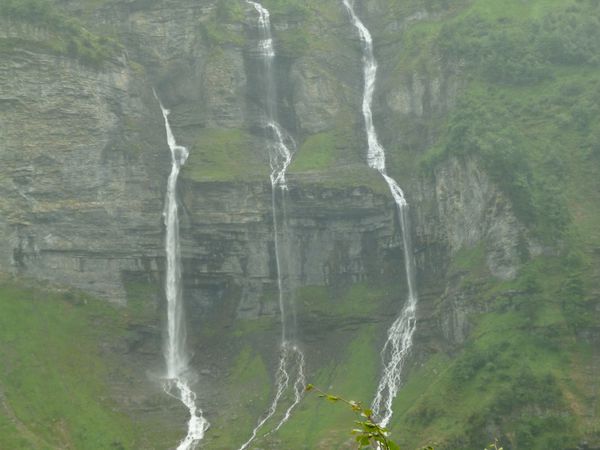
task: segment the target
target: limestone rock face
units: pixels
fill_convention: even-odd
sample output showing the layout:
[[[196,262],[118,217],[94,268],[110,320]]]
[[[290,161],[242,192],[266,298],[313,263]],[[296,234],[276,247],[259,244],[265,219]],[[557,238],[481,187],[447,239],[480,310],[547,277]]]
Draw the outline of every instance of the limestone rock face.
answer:
[[[243,184],[219,183],[186,185],[184,195],[185,209],[188,213],[182,227],[182,234],[189,237],[183,245],[187,276],[196,281],[190,284],[188,295],[198,299],[199,305],[209,309],[232,292],[239,292],[238,316],[248,318],[277,314],[273,302],[265,304],[265,294],[276,290],[276,274],[270,186],[266,184]],[[394,237],[394,212],[389,201],[365,188],[325,189],[297,183],[297,179],[292,179],[289,190],[285,195],[286,219],[280,226],[286,230],[282,233],[280,246],[286,266],[286,276],[295,287],[352,284],[374,278],[383,267],[380,259],[390,246],[398,248],[399,244]],[[216,299],[212,294],[216,284],[224,287]],[[204,195],[195,195],[200,190]]]
[[[319,69],[318,65],[314,61],[310,62],[304,58],[292,67],[290,82],[293,82],[295,103],[294,105],[300,128],[305,132],[311,134],[328,130],[335,126],[334,120],[340,110],[340,103],[336,95],[335,82],[327,72]]]
[[[462,159],[452,158],[434,171],[431,181],[434,186],[425,184],[416,201],[418,205],[434,205],[435,210],[425,211],[418,211],[417,233],[426,236],[437,235],[436,241],[446,243],[451,257],[464,248],[470,248],[482,244],[485,248],[488,268],[494,276],[505,279],[514,277],[520,262],[518,249],[520,233],[525,231],[512,213],[510,204],[482,169],[476,159]],[[430,228],[433,223],[437,229]],[[433,214],[437,219],[428,215]]]
[[[121,280],[121,271],[139,268],[143,255],[156,254],[159,247],[160,223],[156,211],[160,211],[161,197],[153,177],[140,156],[145,142],[139,135],[138,124],[147,120],[138,88],[132,82],[132,72],[123,59],[112,62],[99,71],[65,57],[25,50],[16,50],[0,62],[2,101],[0,116],[2,128],[0,188],[2,192],[0,226],[3,234],[0,270],[19,273],[70,285],[115,301],[125,301]],[[15,33],[28,33],[28,28],[18,28]],[[148,154],[159,147],[150,146]]]

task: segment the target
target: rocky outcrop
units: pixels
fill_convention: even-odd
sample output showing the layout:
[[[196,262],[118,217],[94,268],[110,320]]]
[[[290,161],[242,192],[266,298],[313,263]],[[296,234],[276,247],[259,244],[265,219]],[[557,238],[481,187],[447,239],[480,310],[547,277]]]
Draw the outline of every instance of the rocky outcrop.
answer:
[[[509,202],[481,168],[477,160],[468,158],[464,159],[451,158],[434,169],[430,177],[420,185],[415,198],[416,231],[419,241],[443,242],[447,246],[450,258],[462,249],[484,245],[487,267],[492,275],[504,279],[509,279],[514,277],[521,261],[518,249],[522,235],[525,231],[513,214]]]
[[[318,62],[307,60],[303,58],[291,67],[290,80],[294,90],[293,95],[295,100],[294,107],[301,131],[309,134],[313,134],[329,130],[335,127],[335,120],[342,108],[337,89],[339,83],[335,81],[329,73],[320,68]]]
[[[266,292],[276,292],[273,232],[270,185],[230,183],[187,184],[184,188],[184,201],[187,214],[182,226],[186,275],[191,280],[189,294],[206,307],[218,307],[219,301],[235,290],[239,296],[238,316],[246,318],[275,313],[276,305],[271,302],[265,304]],[[394,212],[389,199],[370,191],[367,187],[325,188],[303,183],[301,178],[294,177],[285,199],[285,216],[279,219],[285,230],[280,244],[286,259],[286,277],[291,278],[296,287],[352,284],[381,278],[386,268],[394,263],[385,259],[393,247],[399,252],[400,242],[394,234]],[[401,276],[402,265],[386,276]],[[215,286],[222,286],[219,294],[215,296]]]

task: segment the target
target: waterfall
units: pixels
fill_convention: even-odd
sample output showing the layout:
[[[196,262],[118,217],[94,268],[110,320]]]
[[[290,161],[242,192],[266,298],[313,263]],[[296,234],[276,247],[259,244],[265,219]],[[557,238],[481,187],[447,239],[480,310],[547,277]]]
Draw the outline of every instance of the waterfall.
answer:
[[[208,421],[203,417],[203,413],[196,403],[196,394],[191,388],[186,375],[188,368],[188,359],[185,349],[185,327],[183,319],[183,313],[181,279],[181,262],[179,232],[179,223],[177,197],[177,182],[180,169],[185,163],[189,153],[186,148],[177,144],[171,129],[168,117],[169,110],[165,109],[155,91],[155,97],[159,103],[164,119],[168,145],[171,153],[171,171],[168,179],[163,216],[166,229],[165,247],[166,255],[166,272],[165,291],[167,302],[167,333],[164,351],[166,366],[166,376],[163,388],[166,393],[176,398],[186,406],[190,415],[188,423],[187,435],[178,445],[177,450],[190,450],[195,448],[199,441],[203,439],[205,432],[209,425]]]
[[[249,439],[238,450],[245,450],[257,436],[259,431],[275,416],[280,402],[290,387],[293,391],[293,399],[281,418],[268,434],[278,431],[289,419],[292,411],[300,402],[305,385],[304,364],[304,354],[295,341],[296,328],[295,309],[287,259],[289,255],[284,241],[287,235],[286,206],[286,194],[287,188],[286,173],[296,147],[294,140],[278,122],[276,85],[273,72],[273,63],[276,55],[274,50],[269,11],[258,2],[246,0],[258,13],[258,23],[259,39],[256,53],[262,64],[262,78],[264,86],[264,107],[263,128],[267,137],[271,172],[270,173],[272,201],[273,226],[279,310],[281,319],[281,338],[279,362],[275,377],[275,394],[270,406],[253,430]],[[280,225],[277,204],[281,207],[283,221]]]
[[[372,404],[372,409],[375,415],[380,418],[380,424],[384,427],[388,425],[393,413],[392,404],[401,385],[403,364],[412,346],[412,340],[416,325],[417,294],[415,284],[415,266],[410,235],[408,204],[402,190],[395,180],[386,174],[385,150],[380,143],[373,123],[372,110],[372,101],[376,83],[377,63],[374,56],[372,36],[366,27],[357,16],[351,3],[347,0],[342,0],[360,37],[363,49],[363,64],[364,86],[362,105],[362,111],[365,123],[368,147],[367,160],[369,167],[377,170],[382,176],[387,184],[396,203],[403,241],[405,266],[408,289],[408,298],[401,312],[387,332],[387,339],[381,352],[383,365],[383,372],[377,388],[375,397]]]

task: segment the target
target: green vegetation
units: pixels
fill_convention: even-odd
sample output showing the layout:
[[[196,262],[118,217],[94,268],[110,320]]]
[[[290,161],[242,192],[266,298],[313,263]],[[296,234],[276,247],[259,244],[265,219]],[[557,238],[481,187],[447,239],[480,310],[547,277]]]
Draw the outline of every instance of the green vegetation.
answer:
[[[229,23],[242,22],[245,18],[244,10],[243,5],[241,2],[234,0],[221,0],[217,2],[216,11],[216,17],[218,21],[225,23]]]
[[[554,2],[530,2],[525,9],[536,13],[524,14],[523,7],[504,5],[502,9],[486,8],[487,1],[476,2],[464,12],[446,21],[443,26],[416,28],[413,36],[431,35],[425,41],[441,55],[446,64],[463,64],[468,83],[455,108],[448,118],[437,143],[422,157],[423,167],[432,168],[449,156],[477,157],[488,173],[508,197],[517,216],[541,238],[550,242],[562,237],[568,228],[572,213],[566,205],[569,200],[567,183],[575,160],[596,155],[599,126],[592,118],[597,115],[600,96],[600,79],[596,76],[600,43],[600,7],[597,2],[582,0],[566,4]]]
[[[532,129],[524,120],[516,122],[521,114],[531,121],[547,119],[549,123],[545,131],[555,127],[554,119],[547,110],[540,109],[538,117],[532,117],[527,110],[532,105],[521,97],[509,97],[501,90],[485,94],[482,90],[474,90],[461,100],[449,121],[447,137],[440,145],[441,152],[432,151],[434,156],[429,162],[435,164],[448,155],[459,156],[476,156],[492,178],[510,199],[515,213],[526,224],[537,230],[540,236],[555,239],[563,234],[570,220],[562,179],[564,174],[566,150],[561,144],[571,145],[569,141],[564,141],[557,135],[552,146],[548,146],[539,139],[542,129],[539,123],[538,127]]]
[[[307,313],[322,316],[341,317],[345,318],[355,316],[362,317],[374,312],[377,305],[385,296],[385,290],[384,286],[379,286],[369,285],[365,283],[352,284],[346,288],[333,291],[323,286],[306,286],[299,289],[296,294],[296,302]]]
[[[323,39],[323,25],[321,21],[323,15],[330,17],[335,14],[336,4],[327,2],[322,2],[318,0],[264,0],[263,5],[268,8],[271,14],[271,19],[274,24],[285,23],[287,27],[274,27],[274,34],[277,55],[285,58],[296,59],[309,54],[328,45]]]
[[[352,284],[346,287],[333,290],[318,286],[305,287],[295,293],[299,315],[310,322],[305,351],[310,378],[325,386],[334,386],[336,391],[347,392],[355,398],[369,398],[375,386],[379,358],[376,326],[370,322],[378,304],[389,301],[390,289],[383,286],[374,287],[366,284]],[[204,330],[206,343],[227,349],[229,372],[223,383],[223,404],[236,404],[234,409],[211,413],[212,432],[207,435],[206,445],[210,448],[235,448],[247,439],[259,416],[265,412],[272,399],[272,380],[277,361],[277,339],[279,335],[278,316],[266,315],[256,319],[236,320],[232,334],[224,337],[221,330],[228,325],[214,320]],[[276,433],[267,437],[258,436],[257,446],[281,448],[319,448],[327,443],[338,444],[348,437],[348,423],[352,423],[352,412],[344,409],[331,409],[312,398],[306,398],[297,407],[289,422]],[[269,294],[262,303],[277,303],[276,295]],[[289,405],[290,398],[285,398],[281,404]],[[263,432],[270,431],[268,425]],[[357,377],[349,377],[350,372]],[[281,410],[275,418],[280,418]]]
[[[367,187],[373,192],[386,195],[390,191],[380,175],[365,164],[358,163],[333,167],[328,171],[324,171],[312,164],[320,159],[316,158],[309,163],[315,170],[306,171],[298,169],[293,161],[289,171],[290,179],[296,179],[301,180],[303,184],[310,183],[312,186],[327,189],[353,189],[363,187]],[[308,166],[307,161],[305,160],[299,164]]]
[[[354,423],[355,426],[352,432],[358,445],[358,450],[368,450],[374,448],[379,448],[383,450],[400,450],[399,446],[389,438],[389,434],[388,430],[378,424],[373,416],[373,411],[363,406],[362,403],[352,400],[347,400],[337,395],[329,394],[310,384],[306,387],[306,392],[313,391],[319,392],[318,396],[334,403],[340,402],[346,404],[358,416]],[[430,448],[427,450],[434,450]]]
[[[261,355],[247,344],[241,348],[233,363],[230,379],[235,382],[228,386],[226,397],[241,405],[235,412],[235,419],[229,417],[222,422],[217,422],[216,426],[224,429],[224,433],[210,438],[219,443],[217,448],[238,448],[244,440],[248,438],[248,434],[256,424],[257,417],[267,409],[273,395],[270,383],[265,381],[273,378]],[[235,420],[235,427],[231,427],[232,420]],[[246,332],[245,337],[250,336]]]
[[[202,23],[199,25],[202,36],[211,47],[214,52],[220,52],[224,46],[230,45],[240,47],[244,45],[244,36],[235,24],[242,19],[236,15],[236,10],[223,12],[218,9],[216,13],[218,18],[220,13],[223,17],[220,23],[213,19]]]
[[[505,446],[530,449],[569,448],[585,435],[594,441],[599,438],[593,420],[580,413],[591,408],[595,401],[589,390],[595,388],[582,386],[591,357],[586,340],[576,337],[585,329],[592,329],[597,322],[596,303],[592,290],[595,269],[589,257],[579,251],[577,243],[571,243],[571,250],[562,256],[538,257],[525,265],[516,280],[503,282],[493,279],[485,269],[483,248],[463,249],[453,261],[449,278],[460,278],[460,289],[466,296],[463,306],[473,311],[490,311],[486,313],[471,313],[472,329],[463,350],[457,355],[433,354],[426,365],[415,370],[395,402],[396,414],[391,429],[399,433],[398,440],[403,448],[413,448],[431,442],[438,449],[473,448],[496,435]]]
[[[410,448],[427,441],[436,443],[435,447],[440,449],[473,448],[489,439],[489,430],[502,431],[501,442],[514,448],[540,449],[573,447],[587,427],[575,413],[589,400],[583,392],[577,390],[571,381],[578,369],[574,363],[584,348],[574,340],[576,322],[564,308],[565,300],[563,289],[570,275],[562,258],[537,259],[525,267],[517,280],[510,282],[495,282],[481,273],[470,280],[471,286],[476,286],[477,301],[494,311],[478,317],[464,350],[454,358],[439,354],[432,357],[425,367],[412,374],[395,403],[397,413],[391,429],[402,430],[401,445]],[[480,271],[475,264],[471,270]]]
[[[267,0],[263,2],[264,6],[268,8],[274,20],[290,20],[294,22],[299,23],[306,19],[310,13],[310,8],[306,1],[300,0]]]
[[[244,131],[237,129],[202,129],[195,138],[195,142],[190,149],[190,156],[181,174],[187,179],[204,182],[209,181],[254,180],[268,180],[269,173],[268,169],[267,152],[261,148],[251,135]]]
[[[370,398],[376,386],[378,362],[379,363],[378,346],[375,340],[375,326],[371,324],[363,327],[352,335],[350,341],[342,341],[337,343],[337,353],[331,355],[329,361],[320,361],[319,369],[315,375],[309,378],[316,384],[329,387],[337,392],[347,392],[350,398]],[[281,441],[288,443],[293,448],[329,448],[352,439],[348,433],[348,424],[352,423],[354,416],[353,412],[345,409],[331,409],[329,405],[323,405],[317,398],[309,397],[304,399],[291,419],[279,432]],[[329,341],[324,345],[332,345]]]
[[[181,437],[181,429],[168,429],[168,425],[147,417],[143,420],[120,411],[124,405],[116,403],[117,390],[113,389],[112,381],[118,381],[119,388],[123,388],[140,374],[134,375],[134,368],[124,365],[123,356],[114,354],[114,348],[121,348],[124,342],[134,346],[140,339],[135,330],[155,322],[157,318],[154,303],[147,300],[156,294],[148,284],[128,282],[128,295],[131,306],[118,308],[73,290],[61,290],[29,280],[0,278],[0,412],[0,449],[47,450],[71,448],[85,450],[132,450],[142,448],[165,448]],[[158,389],[156,399],[151,407],[170,402]]]
[[[0,448],[33,448],[123,449],[135,447],[135,427],[125,415],[114,412],[114,405],[108,400],[107,383],[110,363],[100,353],[100,343],[115,330],[115,312],[110,306],[70,292],[52,294],[5,280],[0,281],[0,412]]]
[[[299,172],[314,170],[323,170],[331,168],[335,163],[339,157],[339,141],[335,132],[324,132],[309,136],[298,150],[297,156],[294,160],[290,169]]]
[[[439,44],[444,57],[464,60],[469,69],[488,81],[496,83],[519,85],[531,84],[554,77],[553,66],[598,66],[600,62],[600,3],[593,1],[584,1],[575,2],[544,15],[540,18],[514,18],[506,17],[502,23],[480,16],[476,10],[472,13],[451,24],[444,26],[441,31]]]
[[[40,39],[32,38],[29,31],[23,30],[22,37],[12,37],[0,39],[0,50],[6,52],[20,47],[32,50],[42,49],[56,54],[69,56],[77,59],[86,64],[99,67],[107,61],[121,53],[122,48],[116,41],[108,37],[95,35],[84,28],[83,24],[73,18],[61,14],[55,5],[48,0],[0,0],[0,15],[3,19],[32,24],[47,32],[49,36]]]

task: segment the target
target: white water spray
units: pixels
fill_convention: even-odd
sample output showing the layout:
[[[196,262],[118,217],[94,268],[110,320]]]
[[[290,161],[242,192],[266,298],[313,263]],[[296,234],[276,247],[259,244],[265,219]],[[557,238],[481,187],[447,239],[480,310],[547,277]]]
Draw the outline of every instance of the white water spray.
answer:
[[[275,377],[275,395],[269,409],[253,430],[249,439],[238,450],[245,450],[257,436],[259,431],[275,416],[279,404],[290,386],[291,378],[290,374],[296,374],[293,384],[293,400],[277,424],[268,434],[278,431],[289,419],[292,411],[300,402],[305,385],[304,366],[304,354],[289,336],[289,326],[295,327],[295,315],[294,306],[290,299],[291,290],[284,285],[281,241],[286,235],[285,230],[281,230],[277,213],[277,197],[279,193],[284,219],[285,217],[285,191],[287,190],[286,173],[291,161],[296,145],[293,139],[277,122],[277,102],[276,87],[272,68],[275,55],[271,30],[269,11],[256,1],[246,0],[258,13],[258,22],[259,40],[257,48],[257,54],[263,65],[262,72],[265,94],[265,114],[263,126],[269,142],[270,176],[272,191],[272,206],[279,309],[281,318],[282,334],[278,368]]]
[[[363,64],[364,86],[362,109],[366,129],[368,146],[367,161],[370,167],[379,171],[388,185],[398,209],[398,215],[401,227],[404,249],[404,257],[408,290],[408,298],[403,309],[388,331],[387,339],[382,351],[383,371],[372,406],[375,415],[381,418],[380,423],[383,427],[387,426],[393,414],[392,404],[402,383],[402,371],[404,362],[412,346],[412,340],[416,325],[416,317],[417,295],[415,287],[414,262],[408,216],[408,205],[403,192],[399,185],[386,173],[385,150],[380,143],[373,123],[372,110],[372,101],[376,83],[377,65],[373,50],[373,43],[371,34],[355,13],[353,6],[348,0],[342,0],[359,35],[363,46]]]
[[[186,374],[188,370],[188,359],[184,349],[185,345],[185,328],[183,318],[181,279],[181,264],[178,209],[176,188],[179,173],[189,154],[186,148],[177,144],[171,129],[168,118],[169,110],[164,108],[155,91],[155,97],[159,103],[164,119],[168,145],[171,153],[171,170],[168,180],[163,216],[166,229],[165,248],[167,260],[165,290],[167,302],[167,334],[164,353],[166,365],[166,379],[163,387],[166,393],[180,400],[188,409],[190,416],[188,423],[187,435],[178,445],[177,450],[193,450],[203,438],[209,423],[203,416],[203,411],[196,405],[196,395],[191,389]]]

